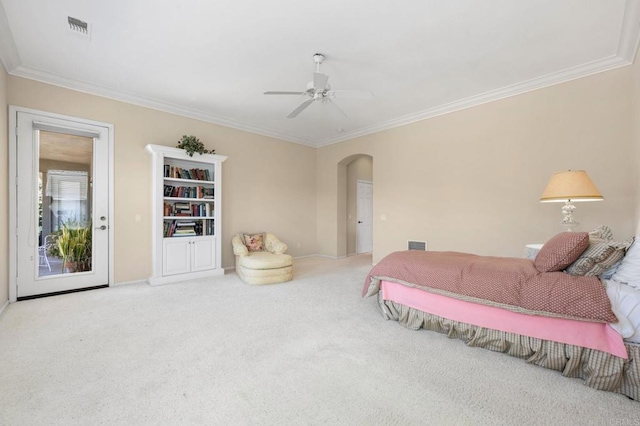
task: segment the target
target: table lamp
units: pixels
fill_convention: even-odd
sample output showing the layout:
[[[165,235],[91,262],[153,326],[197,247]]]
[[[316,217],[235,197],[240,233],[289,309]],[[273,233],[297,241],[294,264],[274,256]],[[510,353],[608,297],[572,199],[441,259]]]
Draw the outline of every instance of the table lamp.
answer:
[[[600,192],[584,170],[571,170],[567,171],[559,172],[554,173],[540,198],[540,202],[564,202],[565,204],[562,209],[563,217],[562,224],[567,227],[567,231],[572,231],[572,228],[579,223],[574,220],[573,213],[575,206],[571,203],[581,201],[599,201],[604,199]]]

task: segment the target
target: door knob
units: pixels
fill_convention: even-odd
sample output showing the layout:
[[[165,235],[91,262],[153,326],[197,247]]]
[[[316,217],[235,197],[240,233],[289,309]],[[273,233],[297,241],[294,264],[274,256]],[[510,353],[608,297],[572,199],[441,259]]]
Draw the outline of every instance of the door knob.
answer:
[[[105,230],[107,229],[106,225],[103,225],[99,227],[94,228],[100,230]]]
[[[364,222],[363,221],[359,221],[356,223],[360,224]]]

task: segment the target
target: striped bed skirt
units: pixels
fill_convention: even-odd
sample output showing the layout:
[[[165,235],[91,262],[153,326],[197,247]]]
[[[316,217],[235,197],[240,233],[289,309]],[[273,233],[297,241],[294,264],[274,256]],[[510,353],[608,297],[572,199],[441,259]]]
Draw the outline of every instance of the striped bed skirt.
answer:
[[[626,360],[599,350],[545,340],[477,326],[451,320],[400,304],[390,300],[383,300],[382,292],[378,292],[378,302],[383,316],[389,320],[395,320],[409,329],[416,330],[422,328],[446,334],[450,338],[462,339],[468,346],[479,347],[525,359],[528,363],[561,372],[563,376],[583,379],[587,386],[600,390],[620,393],[640,402],[640,345],[624,342],[629,356]]]

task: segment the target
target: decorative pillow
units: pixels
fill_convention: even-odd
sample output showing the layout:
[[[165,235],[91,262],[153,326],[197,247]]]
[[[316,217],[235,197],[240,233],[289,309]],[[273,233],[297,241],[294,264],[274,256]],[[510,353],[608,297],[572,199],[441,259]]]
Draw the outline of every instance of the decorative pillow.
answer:
[[[608,226],[602,226],[597,228],[589,233],[589,247],[584,251],[580,257],[567,268],[566,272],[572,275],[591,276],[598,276],[606,272],[622,259],[626,251],[632,243],[632,239],[621,242],[613,241],[613,234]]]
[[[603,225],[597,228],[596,228],[590,232],[589,231],[589,235],[590,239],[597,239],[609,241],[613,240],[613,234],[611,229],[607,225]]]
[[[621,259],[617,262],[611,267],[600,274],[599,277],[602,279],[612,279],[613,276],[616,272],[618,267],[621,263],[622,259]]]
[[[249,252],[255,252],[264,251],[265,247],[264,245],[265,237],[265,233],[253,233],[255,234],[242,233],[242,240]]]
[[[575,261],[589,246],[589,234],[585,232],[563,232],[558,234],[545,243],[535,258],[534,264],[538,271],[543,272],[552,272],[564,270],[569,265]]]
[[[638,241],[640,238],[640,234],[635,238],[635,242],[631,245],[612,278],[613,280],[627,284],[633,287],[640,288],[640,242]]]

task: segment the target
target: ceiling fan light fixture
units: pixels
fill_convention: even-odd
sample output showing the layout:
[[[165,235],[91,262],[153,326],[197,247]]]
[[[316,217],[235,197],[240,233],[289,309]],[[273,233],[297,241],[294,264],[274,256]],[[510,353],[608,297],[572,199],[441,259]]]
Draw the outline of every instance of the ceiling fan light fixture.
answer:
[[[286,118],[295,118],[314,101],[319,101],[324,104],[332,104],[332,107],[336,110],[346,119],[347,114],[336,104],[331,100],[336,98],[351,99],[372,99],[374,94],[368,91],[348,90],[332,90],[330,85],[328,84],[329,76],[320,72],[320,64],[324,61],[325,57],[322,53],[316,53],[312,56],[316,65],[316,70],[313,74],[313,80],[307,84],[307,88],[305,92],[288,91],[270,91],[262,92],[266,95],[303,95],[308,97],[293,110]]]

